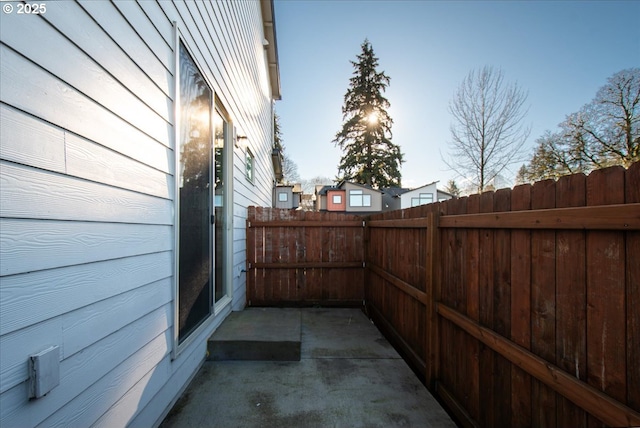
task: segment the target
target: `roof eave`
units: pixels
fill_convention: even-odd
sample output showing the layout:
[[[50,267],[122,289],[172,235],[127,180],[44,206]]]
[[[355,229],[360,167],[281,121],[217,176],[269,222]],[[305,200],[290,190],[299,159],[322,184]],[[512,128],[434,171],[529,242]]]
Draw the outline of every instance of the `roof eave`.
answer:
[[[273,0],[260,0],[264,35],[267,42],[265,46],[267,54],[268,69],[271,88],[271,94],[273,99],[277,100],[281,100],[281,91],[279,67],[275,19],[274,8],[274,4]]]

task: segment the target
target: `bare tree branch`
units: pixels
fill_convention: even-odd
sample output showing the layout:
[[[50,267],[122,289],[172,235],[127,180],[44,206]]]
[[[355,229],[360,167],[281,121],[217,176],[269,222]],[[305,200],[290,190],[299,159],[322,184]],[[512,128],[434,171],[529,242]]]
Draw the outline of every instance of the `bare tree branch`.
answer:
[[[525,105],[527,94],[516,84],[505,84],[503,72],[486,65],[483,69],[471,71],[461,84],[449,105],[449,111],[454,118],[450,128],[452,137],[448,159],[442,159],[450,168],[462,176],[472,179],[479,193],[484,191],[489,183],[501,174],[512,163],[522,161],[521,150],[530,133],[530,128],[523,123],[528,111]]]

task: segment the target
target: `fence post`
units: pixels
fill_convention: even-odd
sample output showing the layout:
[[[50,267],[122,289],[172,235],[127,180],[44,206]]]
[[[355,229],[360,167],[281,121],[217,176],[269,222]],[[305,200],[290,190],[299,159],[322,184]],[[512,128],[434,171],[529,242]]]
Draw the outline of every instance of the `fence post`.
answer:
[[[427,292],[426,314],[427,314],[426,327],[427,343],[425,364],[426,384],[432,392],[436,390],[436,382],[439,376],[439,332],[438,315],[436,309],[437,302],[440,300],[440,263],[439,244],[440,240],[439,233],[439,211],[432,211],[428,213],[428,222],[426,238],[427,275],[426,294]]]
[[[246,274],[246,293],[245,302],[246,306],[251,306],[251,303],[254,296],[255,278],[254,270],[252,268],[252,263],[255,263],[255,228],[251,228],[251,222],[255,220],[256,216],[256,211],[255,207],[251,206],[248,209],[248,214],[246,222],[246,264],[245,268]]]

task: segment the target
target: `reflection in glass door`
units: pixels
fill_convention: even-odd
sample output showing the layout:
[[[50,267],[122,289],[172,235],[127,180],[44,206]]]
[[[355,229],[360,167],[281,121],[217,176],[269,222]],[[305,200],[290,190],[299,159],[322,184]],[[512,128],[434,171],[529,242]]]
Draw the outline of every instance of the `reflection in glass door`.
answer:
[[[211,228],[212,160],[212,146],[211,123],[213,94],[185,47],[180,43],[179,59],[180,69],[179,89],[180,93],[179,166],[177,173],[179,213],[178,226],[179,255],[178,266],[178,337],[180,342],[197,328],[211,313],[212,303],[212,232]]]
[[[214,201],[215,205],[214,227],[215,231],[214,266],[215,290],[214,298],[216,303],[226,296],[226,292],[224,272],[226,236],[225,229],[226,218],[225,211],[225,171],[226,169],[224,152],[225,142],[229,127],[227,123],[220,113],[216,110],[214,114],[214,131],[215,135],[214,146],[215,169],[214,173],[215,193]]]

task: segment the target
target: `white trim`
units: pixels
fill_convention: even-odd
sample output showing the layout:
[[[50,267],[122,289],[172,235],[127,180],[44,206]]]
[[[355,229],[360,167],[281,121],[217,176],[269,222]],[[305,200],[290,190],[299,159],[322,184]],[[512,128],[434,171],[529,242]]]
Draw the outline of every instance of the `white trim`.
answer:
[[[172,135],[173,141],[174,165],[174,217],[173,221],[174,235],[173,288],[172,286],[173,308],[172,315],[173,328],[171,352],[171,359],[174,360],[178,357],[179,330],[178,321],[179,301],[179,256],[178,252],[179,246],[179,227],[180,209],[178,188],[179,160],[178,146],[180,123],[180,118],[178,101],[179,95],[179,50],[178,50],[180,38],[179,36],[178,23],[174,20],[172,24],[173,30],[174,72],[173,99],[173,131]]]
[[[224,289],[225,295],[217,302],[215,302],[215,284],[214,282],[213,296],[214,304],[212,310],[212,314],[214,318],[224,311],[225,307],[232,303],[233,283],[233,203],[233,172],[234,166],[233,161],[234,151],[233,138],[234,127],[230,118],[227,114],[224,106],[214,98],[214,110],[223,117],[225,126],[224,135],[223,157],[224,169],[224,217],[223,232],[224,230],[223,261],[222,265]],[[215,282],[215,273],[213,276]],[[213,255],[215,261],[215,253]]]

